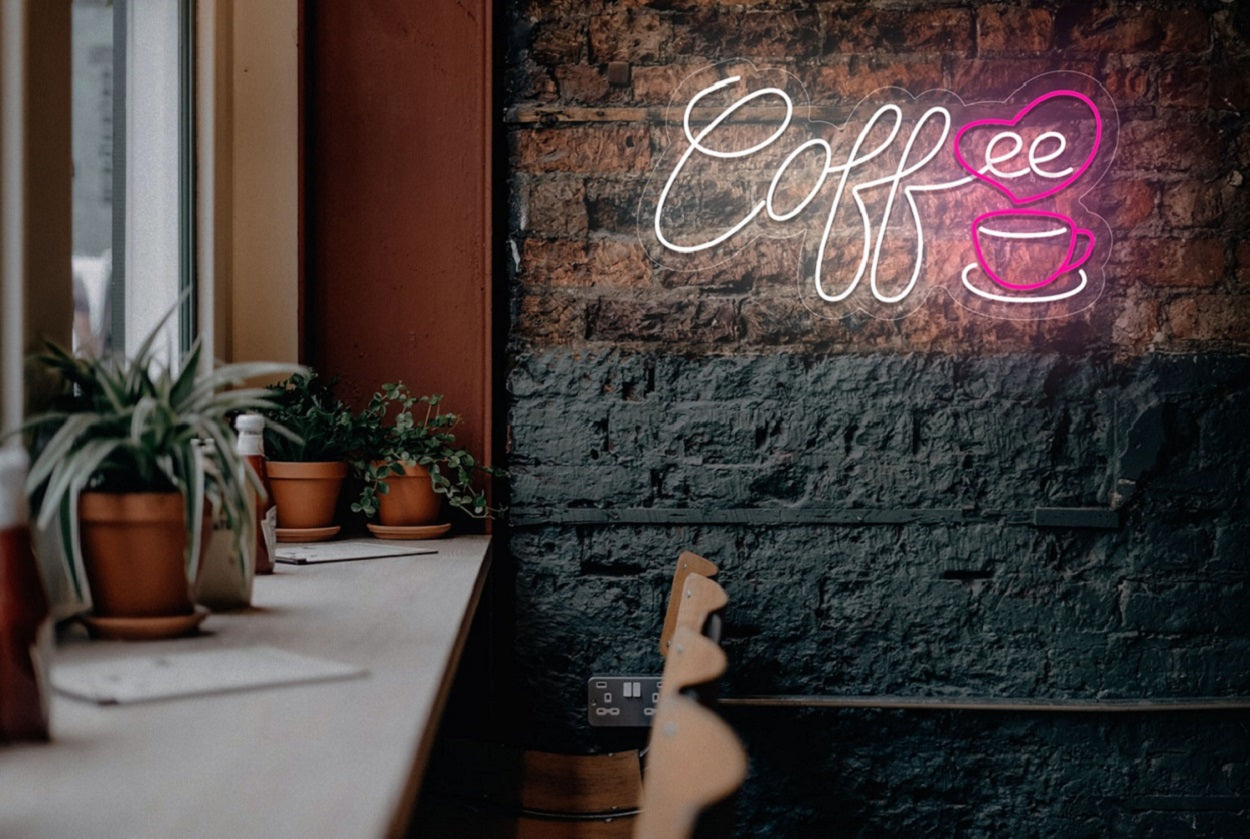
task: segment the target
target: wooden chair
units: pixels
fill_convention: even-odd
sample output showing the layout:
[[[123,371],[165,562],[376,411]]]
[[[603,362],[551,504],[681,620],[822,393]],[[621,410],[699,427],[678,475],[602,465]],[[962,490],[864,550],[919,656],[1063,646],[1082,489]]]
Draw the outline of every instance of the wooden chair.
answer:
[[[675,628],[684,626],[699,634],[709,634],[714,636],[713,640],[719,640],[719,623],[714,620],[709,628],[709,621],[728,604],[728,596],[724,589],[715,581],[698,573],[688,573],[682,586],[675,619]],[[671,635],[666,646],[671,647]]]
[[[731,728],[713,711],[678,692],[662,697],[658,705],[649,743],[647,767],[644,780],[640,813],[633,823],[633,839],[690,839],[701,812],[732,794],[744,781],[747,771],[746,753]]]
[[[435,839],[472,836],[479,839],[626,839],[631,836],[633,818],[638,812],[642,782],[639,750],[593,755],[562,754],[520,749],[472,740],[456,740],[440,745],[438,763],[447,777],[428,779],[436,795],[424,797],[419,814],[420,836]]]
[[[421,837],[461,837],[471,835],[479,839],[629,839],[642,795],[642,760],[639,750],[589,755],[561,754],[519,749],[472,740],[455,740],[441,745],[436,763],[447,777],[428,779],[432,794],[424,797],[418,814]],[[677,631],[681,650],[673,657],[671,677],[667,660],[662,683],[691,686],[716,678],[709,661],[719,654],[723,673],[725,656],[718,646],[688,627],[705,625],[709,615],[728,601],[722,589],[708,578],[719,570],[713,562],[687,551],[678,556],[660,644],[662,654]]]
[[[666,697],[688,691],[711,683],[722,675],[727,668],[727,657],[717,642],[685,626],[679,626],[674,634],[662,675],[658,702],[663,702]]]
[[[688,573],[681,589],[674,629],[669,640],[655,715],[647,747],[641,810],[633,825],[633,839],[690,839],[701,814],[733,793],[746,778],[747,760],[744,750],[731,728],[706,704],[708,692],[727,668],[727,657],[718,642],[704,633],[709,623],[728,602],[727,594],[717,583],[697,573]]]
[[[670,640],[677,625],[678,612],[683,600],[683,594],[687,577],[692,573],[708,578],[715,576],[718,572],[718,566],[706,558],[688,551],[683,551],[679,555],[674,573],[664,622],[659,643],[661,655],[667,655]]]

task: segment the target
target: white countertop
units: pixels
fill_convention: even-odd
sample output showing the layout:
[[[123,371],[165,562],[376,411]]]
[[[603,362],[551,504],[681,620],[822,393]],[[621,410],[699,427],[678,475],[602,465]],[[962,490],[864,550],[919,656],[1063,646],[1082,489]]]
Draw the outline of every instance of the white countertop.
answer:
[[[56,660],[65,664],[128,656],[267,646],[363,668],[365,677],[116,706],[101,706],[56,695],[52,703],[52,743],[0,747],[0,837],[167,838],[172,837],[328,837],[348,839],[394,835],[402,830],[421,780],[445,700],[490,565],[490,536],[469,536],[421,542],[439,553],[303,566],[278,565],[277,574],[257,578],[251,611],[209,615],[197,637],[166,641],[130,642],[71,640],[61,643]]]

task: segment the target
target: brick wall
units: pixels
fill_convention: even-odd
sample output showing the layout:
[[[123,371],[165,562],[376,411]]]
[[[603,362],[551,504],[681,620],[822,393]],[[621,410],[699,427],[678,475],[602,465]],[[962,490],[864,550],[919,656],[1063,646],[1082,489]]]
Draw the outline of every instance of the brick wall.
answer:
[[[1244,696],[1250,693],[1248,463],[1241,432],[1250,420],[1250,259],[1246,174],[1250,169],[1250,8],[1230,3],[900,2],[578,2],[508,3],[503,22],[510,217],[509,456],[513,518],[508,541],[517,597],[514,658],[526,741],[547,748],[614,748],[630,736],[585,726],[584,679],[593,672],[659,671],[654,647],[673,557],[688,546],[719,561],[730,596],[727,693],[986,695],[1034,698]],[[657,186],[682,150],[680,118],[694,81],[740,71],[784,87],[826,123],[863,122],[862,101],[913,103],[893,85],[984,117],[962,103],[1000,103],[1036,76],[1058,72],[1090,92],[1108,116],[1106,167],[1096,187],[1056,207],[1095,229],[1101,249],[1089,268],[1099,292],[1088,306],[1030,306],[1024,317],[962,302],[952,278],[970,258],[966,218],[997,193],[981,183],[922,210],[930,224],[920,292],[902,306],[881,306],[864,294],[830,305],[806,291],[814,239],[766,227],[724,259],[684,258],[657,248],[649,227]],[[751,752],[753,770],[736,806],[743,835],[987,836],[1240,835],[1250,832],[1250,734],[1235,714],[1093,716],[756,710],[731,713]],[[694,232],[755,199],[776,165],[774,158],[711,173],[678,204]],[[1116,510],[1119,526],[1037,525],[1037,509]],[[860,254],[854,225],[833,230],[827,261]],[[723,134],[740,144],[776,123],[776,108]],[[903,233],[886,269],[902,264],[916,236]]]

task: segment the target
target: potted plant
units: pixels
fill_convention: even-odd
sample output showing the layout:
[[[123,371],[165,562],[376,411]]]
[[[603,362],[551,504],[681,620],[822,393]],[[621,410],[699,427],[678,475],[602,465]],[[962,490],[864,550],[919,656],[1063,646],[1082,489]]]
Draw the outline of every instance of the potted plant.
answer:
[[[267,424],[264,435],[266,471],[277,512],[279,539],[310,540],[332,537],[339,530],[334,521],[341,486],[348,473],[348,461],[356,444],[354,415],[350,408],[333,396],[332,383],[324,380],[314,371],[296,374],[268,388],[274,407],[266,412]]]
[[[57,523],[68,577],[77,598],[84,600],[82,576],[86,577],[93,610],[85,619],[94,635],[129,638],[163,637],[191,632],[208,612],[193,602],[201,549],[214,511],[225,519],[236,539],[250,539],[249,496],[260,484],[238,457],[228,419],[232,413],[270,408],[268,393],[259,388],[228,389],[250,378],[288,375],[299,367],[267,363],[234,364],[200,374],[201,343],[197,340],[177,371],[155,361],[153,347],[159,325],[130,359],[116,352],[96,358],[76,358],[52,344],[35,362],[59,378],[59,389],[48,409],[31,417],[21,428],[28,432],[33,456],[26,487],[42,528]]]
[[[480,464],[466,449],[457,446],[453,429],[460,419],[457,414],[440,411],[441,395],[416,396],[402,383],[383,384],[356,419],[360,450],[352,465],[361,483],[360,493],[350,509],[378,519],[378,523],[367,525],[376,536],[399,538],[418,538],[440,535],[448,530],[451,524],[438,522],[443,501],[472,517],[485,518],[500,512],[488,504],[485,491],[474,484],[476,476],[502,476],[504,471]]]

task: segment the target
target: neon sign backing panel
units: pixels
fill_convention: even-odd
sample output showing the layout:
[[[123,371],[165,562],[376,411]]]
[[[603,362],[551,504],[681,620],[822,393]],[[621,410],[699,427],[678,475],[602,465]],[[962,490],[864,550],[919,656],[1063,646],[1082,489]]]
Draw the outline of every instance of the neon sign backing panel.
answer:
[[[653,261],[672,271],[704,271],[746,257],[745,247],[757,237],[802,237],[796,293],[816,316],[840,319],[850,308],[881,318],[899,318],[917,309],[932,294],[942,292],[973,312],[994,318],[1041,318],[1069,316],[1093,305],[1104,292],[1112,233],[1105,220],[1083,202],[1110,169],[1118,134],[1118,115],[1109,94],[1094,78],[1062,71],[1034,77],[1002,101],[965,103],[952,91],[936,90],[914,95],[896,87],[878,90],[860,102],[841,126],[810,119],[806,91],[792,75],[739,62],[714,65],[682,82],[670,108],[672,131],[643,192],[638,215],[638,234]]]

